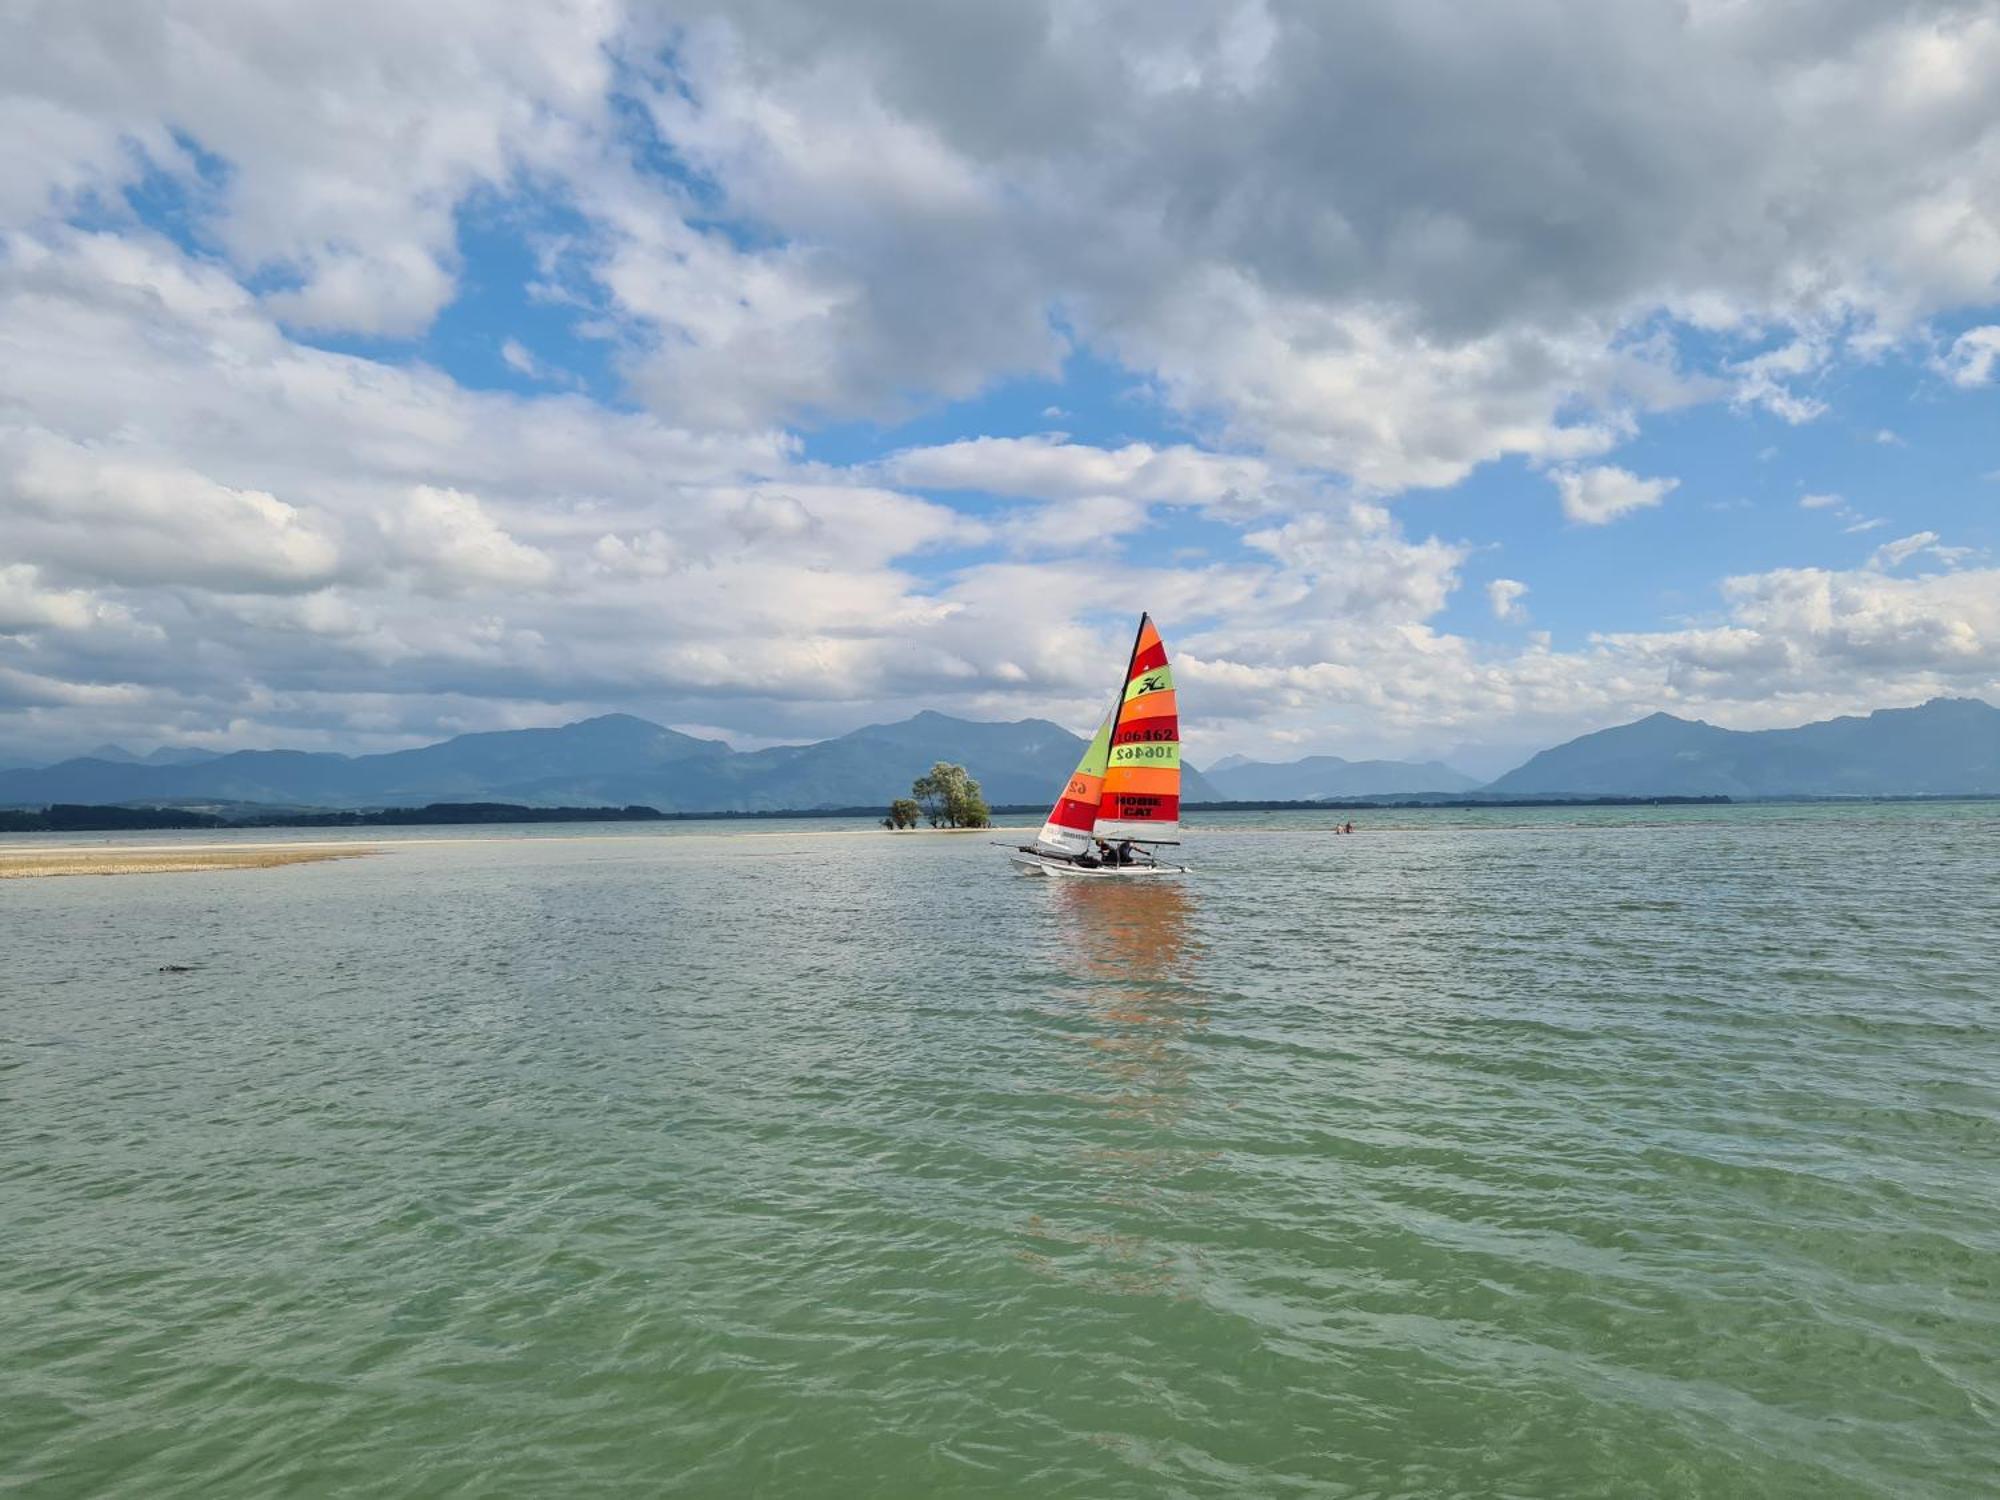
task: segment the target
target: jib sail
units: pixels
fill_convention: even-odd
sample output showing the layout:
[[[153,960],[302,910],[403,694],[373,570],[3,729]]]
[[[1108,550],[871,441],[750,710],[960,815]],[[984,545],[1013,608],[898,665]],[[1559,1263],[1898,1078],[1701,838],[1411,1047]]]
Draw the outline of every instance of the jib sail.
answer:
[[[1070,856],[1090,849],[1107,765],[1115,707],[1112,713],[1108,713],[1090,742],[1069,781],[1053,806],[1037,840],[1039,847]]]

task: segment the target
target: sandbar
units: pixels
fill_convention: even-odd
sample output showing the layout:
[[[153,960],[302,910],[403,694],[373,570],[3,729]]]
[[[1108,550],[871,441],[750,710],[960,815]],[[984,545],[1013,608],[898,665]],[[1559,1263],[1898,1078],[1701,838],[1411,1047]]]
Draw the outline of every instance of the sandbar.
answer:
[[[450,835],[409,837],[398,825],[377,843],[272,841],[253,843],[158,845],[70,845],[53,847],[0,843],[0,879],[57,876],[163,873],[203,870],[261,868],[351,858],[407,846],[631,842],[638,834]],[[801,829],[739,828],[675,832],[675,838],[734,838],[773,839],[808,837],[963,837],[971,835],[1020,835],[1034,832],[1037,825],[1003,825],[976,829],[919,828],[890,833],[879,826]]]
[[[351,858],[377,852],[372,846],[361,845],[222,848],[125,847],[117,848],[74,847],[42,850],[0,849],[0,879],[69,876],[166,873],[226,869],[250,869]]]

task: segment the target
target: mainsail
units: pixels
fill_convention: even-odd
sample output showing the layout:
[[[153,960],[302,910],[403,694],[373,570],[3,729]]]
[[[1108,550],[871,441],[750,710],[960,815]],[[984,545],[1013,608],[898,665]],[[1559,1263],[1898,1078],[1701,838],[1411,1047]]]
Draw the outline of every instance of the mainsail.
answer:
[[[1087,747],[1072,776],[1051,810],[1037,841],[1041,848],[1067,855],[1081,854],[1091,847],[1093,830],[1108,761],[1111,731],[1116,713],[1115,707],[1105,718]]]
[[[1108,763],[1103,774],[1092,835],[1096,839],[1168,842],[1177,840],[1181,772],[1176,692],[1165,647],[1148,614],[1142,617],[1126,673],[1123,694],[1110,722]]]

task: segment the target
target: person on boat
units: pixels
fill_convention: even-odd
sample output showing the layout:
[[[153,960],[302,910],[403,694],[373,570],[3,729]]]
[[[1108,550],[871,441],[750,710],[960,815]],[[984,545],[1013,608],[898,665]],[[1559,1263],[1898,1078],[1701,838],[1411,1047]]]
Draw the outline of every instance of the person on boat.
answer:
[[[1124,839],[1116,846],[1115,855],[1116,863],[1122,866],[1128,866],[1135,863],[1134,848],[1131,839]]]
[[[1098,868],[1102,862],[1098,856],[1087,850],[1073,856],[1073,863],[1081,868],[1092,869]],[[1097,849],[1102,850],[1104,846],[1100,843]]]

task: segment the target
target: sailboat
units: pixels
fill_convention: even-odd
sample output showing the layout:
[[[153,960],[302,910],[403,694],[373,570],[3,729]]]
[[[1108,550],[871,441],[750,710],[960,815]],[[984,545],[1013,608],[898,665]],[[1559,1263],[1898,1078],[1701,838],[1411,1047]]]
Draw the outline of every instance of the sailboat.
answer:
[[[1155,851],[1179,843],[1180,754],[1176,692],[1165,646],[1149,615],[1142,615],[1117,696],[1051,811],[1034,844],[1015,846],[1009,857],[1026,874],[1092,879],[1152,878],[1186,873],[1186,867],[1164,862]]]

